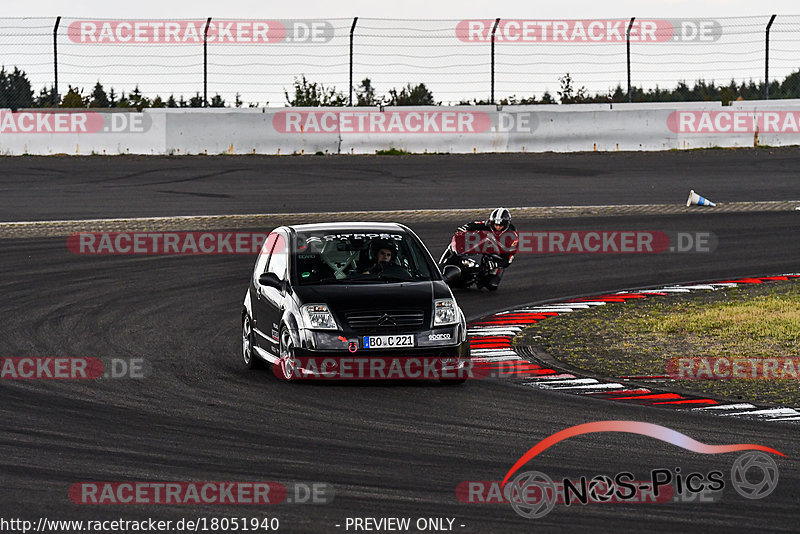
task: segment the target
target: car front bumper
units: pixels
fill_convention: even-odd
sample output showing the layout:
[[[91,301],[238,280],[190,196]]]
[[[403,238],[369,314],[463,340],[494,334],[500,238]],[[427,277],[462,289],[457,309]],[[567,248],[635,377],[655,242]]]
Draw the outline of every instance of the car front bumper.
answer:
[[[413,333],[416,347],[368,349],[364,348],[363,335],[349,334],[337,331],[300,331],[302,342],[294,351],[299,369],[309,378],[368,379],[455,379],[471,377],[470,345],[463,333],[460,340],[458,324],[451,327]],[[441,339],[445,333],[450,333],[450,341]]]

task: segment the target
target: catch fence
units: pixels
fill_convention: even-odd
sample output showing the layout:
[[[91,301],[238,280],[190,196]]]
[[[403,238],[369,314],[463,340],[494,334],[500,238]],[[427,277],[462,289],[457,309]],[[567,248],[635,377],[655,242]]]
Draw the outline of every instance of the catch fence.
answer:
[[[6,68],[0,84],[0,107],[99,106],[128,105],[138,107],[165,105],[200,107],[207,105],[283,107],[296,99],[295,84],[307,80],[301,103],[342,105],[427,103],[510,103],[621,101],[665,101],[800,98],[800,16],[778,15],[731,18],[632,18],[600,20],[517,20],[507,19],[445,20],[351,19],[237,20],[202,17],[179,20],[101,20],[89,18],[0,18],[0,64]],[[102,85],[107,102],[93,90],[98,82]],[[369,78],[372,92],[361,83]]]

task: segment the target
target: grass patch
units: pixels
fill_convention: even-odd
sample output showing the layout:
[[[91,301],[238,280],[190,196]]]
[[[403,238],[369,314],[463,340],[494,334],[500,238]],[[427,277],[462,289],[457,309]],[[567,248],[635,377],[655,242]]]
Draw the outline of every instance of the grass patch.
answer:
[[[645,318],[640,326],[664,335],[680,334],[688,331],[695,335],[709,336],[722,343],[729,342],[749,344],[753,341],[770,341],[786,345],[787,350],[797,351],[800,340],[800,293],[794,291],[787,294],[773,294],[756,296],[749,300],[737,299],[727,302],[715,303],[701,309],[678,310],[657,320],[653,318]]]
[[[663,375],[669,359],[681,357],[720,357],[737,358],[800,357],[800,281],[745,285],[716,291],[703,291],[595,307],[540,322],[518,336],[517,343],[539,346],[559,360],[588,372],[608,376]],[[676,380],[670,383],[681,389],[709,395],[768,404],[800,404],[800,381],[794,380]]]

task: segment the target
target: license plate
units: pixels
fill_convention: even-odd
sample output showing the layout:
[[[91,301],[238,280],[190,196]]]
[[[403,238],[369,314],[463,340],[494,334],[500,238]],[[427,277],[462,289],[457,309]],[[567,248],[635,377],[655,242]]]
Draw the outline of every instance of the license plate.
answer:
[[[384,335],[380,336],[364,336],[364,348],[367,349],[390,348],[405,347],[415,347],[415,342],[414,335]]]

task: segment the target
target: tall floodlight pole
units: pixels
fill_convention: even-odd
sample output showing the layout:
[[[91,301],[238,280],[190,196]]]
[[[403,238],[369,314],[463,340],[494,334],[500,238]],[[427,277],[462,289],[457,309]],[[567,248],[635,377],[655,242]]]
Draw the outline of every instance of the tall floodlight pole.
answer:
[[[349,84],[350,88],[349,95],[349,104],[352,108],[353,104],[353,53],[354,31],[359,17],[354,17],[351,27],[349,36],[350,38],[349,78]]]
[[[491,33],[491,85],[490,100],[491,104],[495,104],[495,97],[494,93],[495,85],[495,38],[496,30],[499,24],[500,18],[497,18],[494,23]]]
[[[61,16],[58,16],[55,23],[53,31],[53,47],[54,69],[54,86],[53,103],[53,107],[58,107],[59,100],[58,79],[58,71],[57,48],[57,32],[60,24]]]
[[[631,71],[631,58],[630,35],[632,27],[636,17],[632,17],[627,28],[626,33],[627,62],[627,71],[628,93],[628,102],[632,102],[632,94]]]
[[[769,100],[769,46],[770,30],[773,23],[777,15],[773,14],[770,19],[766,27],[765,46],[765,99]]]
[[[203,45],[203,63],[204,67],[203,90],[204,95],[203,102],[203,107],[208,107],[207,88],[207,35],[212,18],[208,17],[204,30]]]

